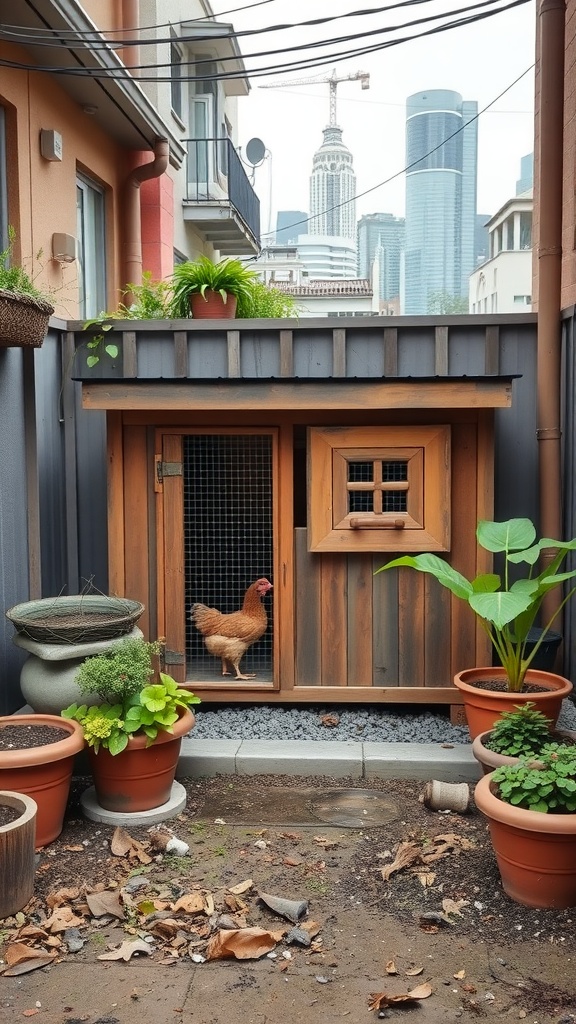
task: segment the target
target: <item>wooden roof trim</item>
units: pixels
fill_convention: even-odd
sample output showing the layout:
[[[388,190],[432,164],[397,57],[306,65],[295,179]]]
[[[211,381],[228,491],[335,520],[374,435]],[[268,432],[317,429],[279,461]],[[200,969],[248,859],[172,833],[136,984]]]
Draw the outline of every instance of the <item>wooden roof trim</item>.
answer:
[[[84,382],[82,386],[82,404],[85,409],[166,410],[252,410],[256,408],[272,410],[306,409],[315,410],[362,410],[442,408],[508,408],[512,401],[512,378],[454,379],[413,379],[409,381],[388,380],[384,381],[329,380],[273,381],[246,381],[213,383],[129,381],[107,382]]]

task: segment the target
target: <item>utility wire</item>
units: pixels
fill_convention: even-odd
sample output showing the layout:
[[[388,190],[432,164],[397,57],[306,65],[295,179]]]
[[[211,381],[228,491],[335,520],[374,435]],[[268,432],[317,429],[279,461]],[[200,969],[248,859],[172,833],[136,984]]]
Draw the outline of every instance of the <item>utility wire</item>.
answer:
[[[222,81],[250,77],[267,77],[274,74],[320,67],[372,53],[406,42],[474,23],[524,4],[530,0],[511,0],[508,4],[427,29],[423,32],[333,54],[326,58],[309,57],[283,64],[229,72],[217,72],[207,75],[179,75],[179,81]],[[105,69],[101,68],[44,66],[0,59],[0,66],[23,70],[28,70],[105,80],[134,81],[129,69],[122,66]],[[479,4],[429,18],[417,20],[380,31],[389,32],[419,24],[455,13],[472,10],[499,2],[499,0],[483,0]],[[172,75],[139,75],[136,81],[168,82],[172,80]],[[326,43],[305,44],[279,51],[285,53],[332,44]],[[143,69],[173,67],[173,63],[164,65],[144,65]],[[249,54],[246,58],[265,56],[278,50]],[[188,62],[191,66],[214,62],[207,59]],[[237,58],[219,58],[219,63]],[[342,37],[339,41],[353,37]],[[376,33],[363,33],[371,36]]]
[[[74,30],[50,30],[53,36],[45,29],[38,30],[28,29],[24,32],[21,26],[3,24],[0,33],[0,37],[24,43],[30,40],[30,34],[37,32],[32,39],[36,45],[53,45],[55,38],[77,41],[101,42],[104,35],[108,36],[103,42],[103,47],[116,46],[121,48],[171,42],[176,38],[181,41],[205,41],[213,39],[213,35],[205,36],[191,35],[145,38],[139,36],[132,38],[125,36],[118,38],[110,37],[111,31],[89,30],[85,32]],[[348,11],[338,15],[331,15],[295,23],[283,23],[229,33],[228,38],[236,38],[272,32],[319,25],[352,17],[360,17],[380,14],[400,8],[435,2],[437,0],[398,0],[398,2],[381,7]],[[160,28],[171,28],[170,23],[137,29],[125,29],[127,33],[138,33],[156,30]],[[191,24],[195,21],[201,22],[208,19],[190,19]],[[271,0],[261,0],[261,2],[271,2]],[[224,16],[220,14],[214,17]]]
[[[416,166],[439,150],[471,124],[475,122],[528,74],[536,66],[533,63],[484,107],[436,146],[386,179],[342,202],[331,206],[314,215],[285,226],[286,230],[308,223],[317,217],[322,216],[337,209],[344,207],[390,183]],[[276,232],[265,232],[261,237],[273,236]]]

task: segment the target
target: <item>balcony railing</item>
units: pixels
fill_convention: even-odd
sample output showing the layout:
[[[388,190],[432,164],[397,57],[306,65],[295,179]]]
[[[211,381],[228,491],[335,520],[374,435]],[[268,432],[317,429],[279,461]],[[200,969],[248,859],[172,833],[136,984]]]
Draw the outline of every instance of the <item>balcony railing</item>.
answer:
[[[260,235],[260,202],[250,182],[240,159],[230,139],[226,137],[222,138],[185,139],[187,146],[187,201],[199,203],[229,201],[253,236],[258,240]]]

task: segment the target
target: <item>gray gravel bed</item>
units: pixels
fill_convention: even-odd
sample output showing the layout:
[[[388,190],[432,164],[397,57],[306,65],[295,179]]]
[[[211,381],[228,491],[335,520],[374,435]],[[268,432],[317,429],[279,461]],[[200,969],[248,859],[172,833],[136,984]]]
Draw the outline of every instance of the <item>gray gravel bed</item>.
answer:
[[[357,707],[328,706],[288,708],[273,706],[241,706],[218,708],[214,710],[194,709],[196,717],[194,739],[299,740],[428,743],[440,742],[467,743],[470,739],[467,728],[450,724],[448,712],[434,712],[426,711],[407,713],[392,709]],[[558,724],[561,728],[576,730],[576,708],[571,700],[564,700]],[[322,716],[333,716],[339,720],[336,725],[323,724]]]

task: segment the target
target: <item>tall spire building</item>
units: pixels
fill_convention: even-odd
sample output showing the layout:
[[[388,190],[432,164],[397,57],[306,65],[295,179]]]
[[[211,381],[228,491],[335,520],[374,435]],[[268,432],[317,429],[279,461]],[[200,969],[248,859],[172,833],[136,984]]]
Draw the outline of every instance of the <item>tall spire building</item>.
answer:
[[[324,141],[313,157],[313,168],[310,180],[310,217],[309,234],[334,236],[356,240],[356,210],[355,206],[356,178],[354,171],[352,154],[342,141],[342,129],[335,124],[323,129]]]
[[[431,90],[408,96],[406,125],[406,204],[404,290],[403,312],[407,314],[425,314],[433,310],[435,304],[468,297],[468,279],[475,266],[475,242],[477,175],[477,102],[463,101],[460,94],[447,90]]]

